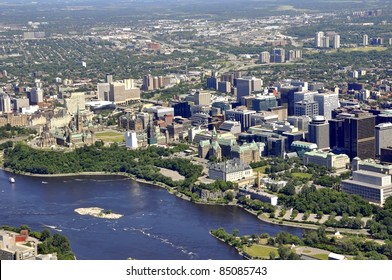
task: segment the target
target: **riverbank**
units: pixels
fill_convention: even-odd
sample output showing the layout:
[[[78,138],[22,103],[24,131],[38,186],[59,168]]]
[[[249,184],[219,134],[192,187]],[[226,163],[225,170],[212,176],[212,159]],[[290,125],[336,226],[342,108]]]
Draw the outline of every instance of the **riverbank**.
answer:
[[[249,213],[255,216],[260,220],[266,223],[283,226],[298,228],[313,230],[317,230],[321,225],[305,223],[287,221],[274,218],[274,219],[268,217],[264,214],[258,215],[258,213],[249,209],[247,209],[240,205],[237,205],[242,208]],[[355,230],[347,228],[340,228],[326,227],[325,231],[332,233],[338,232],[346,234],[356,235],[360,234],[369,237],[370,235],[368,231],[364,229],[359,230]]]
[[[64,177],[87,176],[119,176],[128,178],[135,181],[139,183],[145,184],[166,189],[170,193],[181,199],[201,205],[222,206],[234,206],[239,207],[243,209],[247,212],[255,216],[260,220],[266,223],[283,226],[313,230],[317,230],[320,225],[296,222],[292,222],[269,218],[264,214],[260,215],[256,212],[249,209],[245,208],[241,205],[236,203],[231,203],[225,204],[221,203],[217,203],[210,201],[196,201],[192,200],[192,198],[165,184],[160,182],[153,182],[138,178],[132,174],[121,172],[87,172],[71,173],[49,174],[36,174],[24,172],[20,172],[16,173],[8,168],[0,167],[0,169],[8,172],[22,175],[26,176],[47,178],[54,177]],[[329,228],[329,227],[325,229],[329,232],[334,232],[338,231],[342,233],[349,234],[362,234],[367,236],[371,235],[365,230],[353,230],[345,228]]]

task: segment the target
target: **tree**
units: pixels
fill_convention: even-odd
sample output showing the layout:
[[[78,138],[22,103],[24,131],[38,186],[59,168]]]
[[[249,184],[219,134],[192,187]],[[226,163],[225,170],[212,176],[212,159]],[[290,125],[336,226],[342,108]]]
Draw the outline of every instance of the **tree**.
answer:
[[[49,230],[45,228],[42,232],[41,236],[40,241],[44,241],[49,238],[50,238],[51,234]]]
[[[225,199],[229,201],[233,201],[234,197],[234,195],[232,191],[228,191],[225,196]]]
[[[290,184],[288,183],[287,185],[280,190],[280,192],[286,195],[287,195],[291,196],[295,194],[295,188],[294,184]]]
[[[270,251],[269,256],[270,260],[275,260],[276,256],[276,255],[275,251]]]
[[[289,254],[290,256],[291,251],[288,247],[281,245],[280,247],[279,245],[278,252],[279,258],[282,260],[288,260],[289,258]]]
[[[295,219],[299,213],[298,210],[294,209],[292,212],[291,217],[291,219]]]
[[[384,209],[392,209],[392,196],[389,196],[385,201],[384,205]]]
[[[31,232],[31,230],[29,226],[27,225],[21,225],[19,228],[19,232],[22,230],[28,230],[28,232]]]

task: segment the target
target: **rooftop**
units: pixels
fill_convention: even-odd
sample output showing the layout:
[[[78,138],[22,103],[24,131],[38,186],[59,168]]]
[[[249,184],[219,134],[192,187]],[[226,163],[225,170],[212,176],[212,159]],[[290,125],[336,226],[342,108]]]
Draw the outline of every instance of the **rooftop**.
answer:
[[[221,171],[226,173],[230,173],[252,169],[249,164],[243,162],[236,158],[235,159],[224,161],[226,162],[212,163],[209,166],[210,171],[212,168],[212,170]]]
[[[318,150],[314,150],[316,151],[310,151],[305,153],[305,155],[326,158],[327,158],[329,154],[331,156],[342,157],[347,157],[348,159],[348,156],[344,154],[335,154],[331,152],[325,152]]]
[[[313,149],[317,149],[317,144],[308,142],[300,141],[293,141],[291,145],[292,146],[308,148]]]
[[[354,173],[365,175],[373,177],[383,178],[388,177],[390,177],[390,175],[386,174],[384,174],[376,172],[369,171],[363,170],[356,170],[358,171],[354,171]]]

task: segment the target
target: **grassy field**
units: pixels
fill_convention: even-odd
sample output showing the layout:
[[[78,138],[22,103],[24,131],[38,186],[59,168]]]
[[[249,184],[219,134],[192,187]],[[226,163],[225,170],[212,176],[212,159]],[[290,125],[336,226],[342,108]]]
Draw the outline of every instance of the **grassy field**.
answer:
[[[102,132],[96,132],[95,134],[96,140],[101,140],[104,142],[124,142],[125,140],[124,134],[118,132],[110,131],[104,131]]]
[[[275,11],[292,11],[303,12],[310,11],[312,10],[306,9],[298,9],[291,5],[281,5],[276,8],[275,7]]]
[[[266,168],[269,168],[270,166],[271,165],[267,165],[265,166],[264,166],[253,169],[253,172],[262,172],[260,173],[265,174]]]
[[[267,246],[259,245],[253,245],[249,247],[247,247],[243,250],[249,255],[253,257],[257,257],[267,259],[269,259],[269,256],[270,252],[275,252],[275,255],[278,256],[278,252],[277,248]]]
[[[301,179],[310,179],[312,178],[312,174],[304,173],[291,173],[291,174],[294,178]]]
[[[345,48],[343,48],[339,49],[339,53],[340,52],[344,52],[348,53],[353,52],[366,52],[377,51],[379,52],[387,50],[389,48],[382,46],[367,46],[365,47]],[[330,53],[336,53],[338,50],[331,50],[327,52]]]
[[[326,254],[314,254],[316,255],[311,255],[312,257],[322,260],[328,260],[328,255]]]

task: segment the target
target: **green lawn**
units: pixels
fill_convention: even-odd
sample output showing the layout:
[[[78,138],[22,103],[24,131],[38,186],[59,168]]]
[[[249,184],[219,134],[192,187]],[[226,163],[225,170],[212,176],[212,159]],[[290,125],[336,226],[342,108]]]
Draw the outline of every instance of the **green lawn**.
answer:
[[[278,256],[278,252],[277,248],[261,245],[253,245],[249,247],[247,247],[243,250],[249,255],[253,257],[257,257],[267,259],[269,259],[269,256],[270,252],[275,252],[275,255]]]
[[[360,47],[346,48],[342,48],[338,50],[330,50],[326,52],[329,53],[335,53],[339,51],[340,52],[344,52],[348,53],[353,52],[363,52],[380,51],[384,51],[388,49],[387,47],[381,46],[368,46],[364,47]]]
[[[97,132],[96,131],[95,136],[97,140],[101,140],[105,142],[124,142],[125,140],[124,134],[117,132],[104,131],[102,132]]]
[[[301,179],[310,179],[312,178],[312,174],[304,173],[291,173],[291,174],[294,178]]]
[[[328,254],[314,254],[316,255],[311,255],[312,257],[322,260],[328,260]]]
[[[253,172],[257,173],[258,172],[262,172],[260,173],[265,174],[266,168],[269,168],[270,166],[271,165],[267,165],[265,166],[264,166],[253,169]]]

